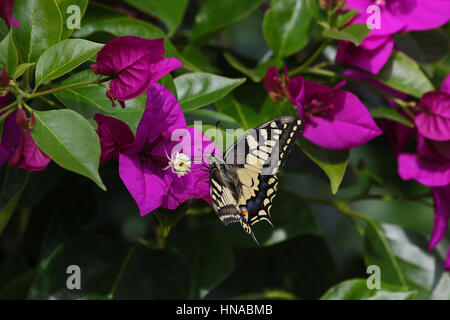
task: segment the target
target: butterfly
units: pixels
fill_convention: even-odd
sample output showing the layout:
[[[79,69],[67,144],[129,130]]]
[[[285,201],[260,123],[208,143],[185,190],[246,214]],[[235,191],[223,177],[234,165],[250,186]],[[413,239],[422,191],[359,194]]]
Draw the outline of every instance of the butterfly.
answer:
[[[213,153],[208,156],[209,172],[209,186],[212,205],[222,223],[226,225],[233,223],[240,223],[244,230],[251,235],[254,241],[260,246],[251,228],[255,223],[265,220],[273,227],[270,212],[273,200],[276,194],[278,182],[277,173],[284,164],[298,136],[303,128],[303,122],[300,118],[293,116],[282,116],[269,121],[255,128],[248,131],[227,149],[223,158],[217,156]]]

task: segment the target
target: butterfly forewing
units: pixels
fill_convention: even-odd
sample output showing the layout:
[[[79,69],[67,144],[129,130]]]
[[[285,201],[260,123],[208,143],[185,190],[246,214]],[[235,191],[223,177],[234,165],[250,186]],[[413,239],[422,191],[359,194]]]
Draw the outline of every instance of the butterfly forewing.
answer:
[[[240,222],[246,232],[251,234],[256,241],[250,226],[264,219],[272,225],[270,213],[273,198],[276,194],[278,179],[276,175],[281,167],[286,163],[286,159],[303,127],[302,119],[292,116],[284,116],[272,120],[250,130],[237,140],[226,152],[222,163],[211,164],[210,191],[214,209],[223,223]]]

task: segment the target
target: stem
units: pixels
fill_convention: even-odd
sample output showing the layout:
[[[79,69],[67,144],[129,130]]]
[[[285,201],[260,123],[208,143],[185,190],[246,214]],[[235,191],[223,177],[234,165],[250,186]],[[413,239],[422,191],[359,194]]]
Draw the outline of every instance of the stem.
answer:
[[[114,297],[115,293],[124,271],[129,261],[133,255],[136,248],[140,243],[138,242],[134,244],[133,244],[131,248],[129,249],[125,258],[122,264],[118,274],[114,281],[113,285],[109,294],[108,295],[108,299],[112,300]]]
[[[303,198],[304,201],[317,203],[330,204],[334,204],[337,202],[350,203],[365,200],[377,200],[392,201],[399,200],[416,201],[420,201],[427,198],[429,198],[433,195],[430,193],[426,193],[419,195],[413,195],[407,196],[399,195],[379,194],[381,195],[373,194],[364,194],[363,194],[352,197],[341,199],[336,200],[332,199],[318,198]]]
[[[85,81],[74,83],[59,87],[39,92],[35,93],[28,94],[24,97],[27,99],[30,99],[50,94],[64,90],[75,87],[80,86],[94,84],[98,84],[111,80],[109,77],[108,78],[92,80],[90,81]]]
[[[317,57],[321,54],[324,49],[329,42],[329,40],[326,40],[321,43],[321,44],[316,50],[303,64],[298,67],[294,69],[290,72],[289,73],[290,76],[293,76],[299,73],[308,67],[311,63],[315,61]]]
[[[59,105],[53,101],[49,99],[44,97],[45,96],[38,96],[40,97],[36,97],[39,99],[51,106],[55,108],[57,108],[62,109],[66,107],[64,107]]]
[[[331,78],[341,78],[345,80],[360,84],[365,86],[377,92],[382,95],[392,99],[402,107],[403,106],[401,105],[406,106],[405,102],[389,93],[382,90],[371,84],[367,82],[355,79],[354,78],[339,74],[333,71],[315,68],[308,68],[300,71],[304,72],[302,73],[307,73],[319,75],[324,76]],[[406,111],[409,115],[410,110]]]
[[[0,112],[2,112],[2,113],[7,111],[11,109],[15,109],[15,105],[16,106],[18,102],[17,100],[7,106],[1,109]]]
[[[13,112],[15,111],[15,109],[11,109],[13,110],[10,110],[0,116],[0,122],[1,122]]]
[[[33,109],[27,104],[23,101],[22,102],[23,106],[31,113],[33,112]]]

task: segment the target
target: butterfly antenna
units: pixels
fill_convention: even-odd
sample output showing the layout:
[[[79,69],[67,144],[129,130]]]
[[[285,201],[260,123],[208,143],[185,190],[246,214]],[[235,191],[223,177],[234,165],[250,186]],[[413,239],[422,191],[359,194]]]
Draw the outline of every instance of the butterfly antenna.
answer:
[[[209,176],[205,178],[200,180],[199,181],[198,179],[194,185],[194,190],[195,190],[197,183],[202,182],[203,182],[209,179]]]

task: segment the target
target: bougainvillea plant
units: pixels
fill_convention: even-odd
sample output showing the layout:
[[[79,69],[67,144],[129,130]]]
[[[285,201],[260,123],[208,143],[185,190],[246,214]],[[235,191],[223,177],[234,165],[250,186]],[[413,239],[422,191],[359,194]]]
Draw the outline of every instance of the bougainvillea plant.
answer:
[[[450,299],[450,54],[450,2],[445,0],[244,0],[122,0],[118,1],[4,0],[0,4],[0,299],[225,299],[231,298],[270,299]],[[279,176],[280,182],[271,212],[274,228],[255,224],[254,229],[262,248],[258,249],[238,225],[222,226],[211,205],[207,155],[219,156],[246,131],[282,115],[296,115],[305,121],[303,131]],[[84,276],[80,290],[68,288],[67,266],[76,265]],[[380,273],[375,286],[368,285],[367,277],[374,268]]]

